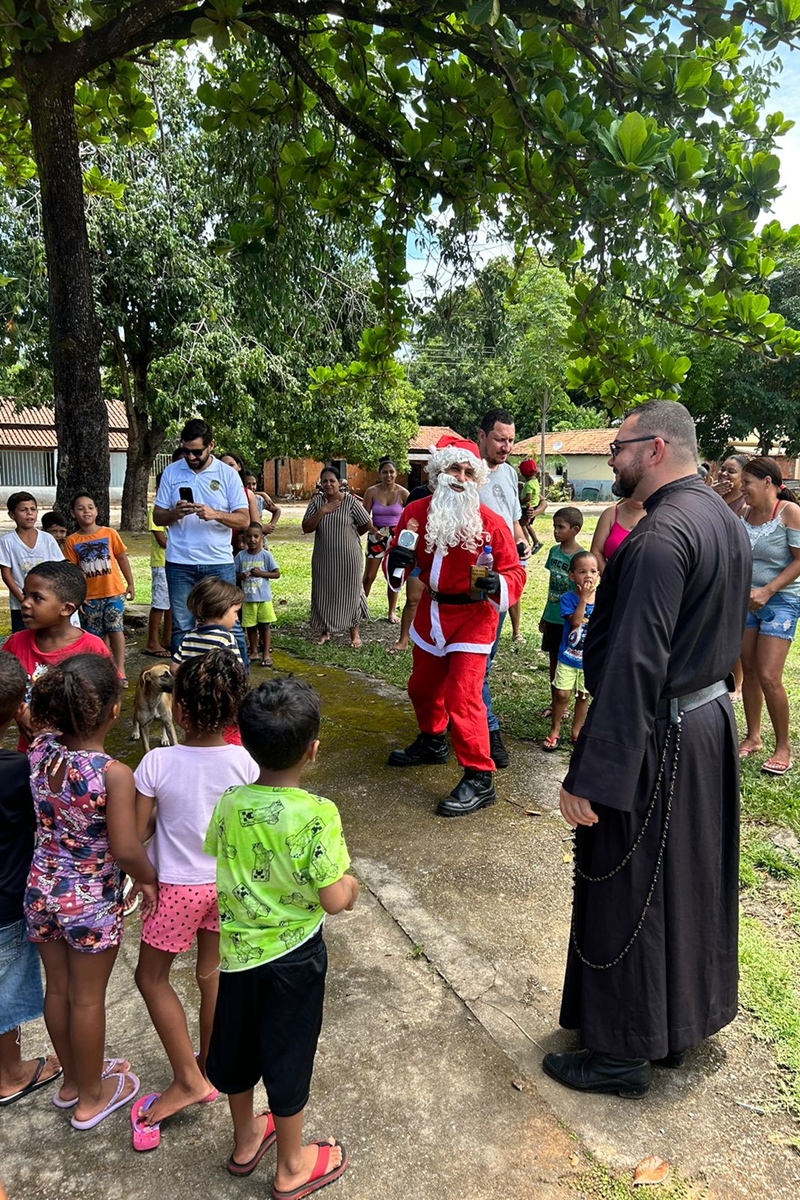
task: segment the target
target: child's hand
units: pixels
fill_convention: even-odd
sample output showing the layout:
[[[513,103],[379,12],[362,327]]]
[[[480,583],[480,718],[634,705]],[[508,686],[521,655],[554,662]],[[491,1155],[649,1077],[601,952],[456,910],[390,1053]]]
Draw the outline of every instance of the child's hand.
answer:
[[[131,602],[135,601],[135,587],[132,583],[126,590],[125,594],[125,598]]]
[[[545,625],[543,617],[539,622],[538,629],[540,633],[544,633],[545,631]]]
[[[157,909],[158,897],[158,886],[157,882],[145,884],[136,881],[130,894],[131,901],[138,895],[142,895],[141,916],[143,920],[155,914]]]
[[[584,581],[582,585],[583,592],[587,595],[592,595],[597,587],[598,581],[599,580],[590,578]]]

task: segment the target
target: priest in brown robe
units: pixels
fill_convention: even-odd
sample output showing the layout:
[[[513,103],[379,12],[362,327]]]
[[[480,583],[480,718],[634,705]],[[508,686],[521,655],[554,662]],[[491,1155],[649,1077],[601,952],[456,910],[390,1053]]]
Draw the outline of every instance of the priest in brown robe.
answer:
[[[749,543],[739,520],[698,477],[695,428],[687,409],[672,401],[651,401],[631,411],[610,447],[616,494],[642,500],[647,514],[610,560],[598,593],[584,648],[584,672],[592,702],[561,791],[561,814],[575,829],[575,892],[560,1024],[581,1031],[581,1051],[546,1055],[542,1068],[561,1084],[584,1091],[642,1096],[650,1086],[653,1065],[680,1066],[686,1051],[733,1020],[737,1009],[739,774],[736,725],[725,681],[738,655],[748,605],[751,571]]]

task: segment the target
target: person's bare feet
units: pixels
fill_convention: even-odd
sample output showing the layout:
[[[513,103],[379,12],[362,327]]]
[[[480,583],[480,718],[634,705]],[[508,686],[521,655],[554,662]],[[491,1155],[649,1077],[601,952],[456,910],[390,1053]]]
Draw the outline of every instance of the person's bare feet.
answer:
[[[280,1192],[291,1192],[301,1187],[310,1180],[311,1175],[316,1165],[320,1148],[318,1142],[314,1142],[301,1148],[297,1170],[292,1173],[288,1172],[284,1164],[279,1162],[273,1182],[274,1190]],[[319,1139],[319,1142],[326,1141],[331,1147],[327,1170],[332,1171],[341,1165],[343,1158],[343,1149],[333,1138]]]
[[[9,1073],[7,1084],[0,1093],[0,1099],[17,1094],[29,1085],[39,1069],[40,1063],[38,1058],[31,1060],[21,1060],[17,1069],[13,1074]],[[43,1084],[58,1076],[61,1070],[61,1065],[56,1055],[51,1055],[46,1058],[44,1065],[39,1073],[37,1082]]]
[[[234,1149],[231,1156],[232,1161],[239,1166],[244,1166],[251,1162],[263,1144],[270,1116],[269,1112],[263,1112],[253,1116],[253,1126],[247,1137],[239,1141],[234,1140]]]
[[[409,642],[407,638],[405,641],[399,641],[394,645],[390,647],[387,647],[387,654],[393,655],[408,649]]]
[[[213,1085],[206,1079],[200,1076],[200,1082],[193,1086],[187,1087],[175,1081],[162,1093],[158,1100],[153,1102],[142,1115],[142,1122],[147,1125],[152,1125],[160,1122],[172,1116],[185,1108],[197,1103],[203,1103],[214,1090]]]
[[[124,1073],[130,1070],[131,1064],[127,1059],[104,1059],[103,1074],[104,1079],[115,1073]],[[75,1102],[78,1096],[78,1089],[76,1085],[65,1081],[57,1093],[57,1099],[67,1104]]]
[[[327,644],[330,640],[330,634],[326,632],[317,640],[317,645],[323,645]]]
[[[119,1099],[134,1095],[138,1089],[138,1084],[134,1077],[120,1071],[102,1080],[100,1100],[90,1106],[88,1102],[83,1108],[79,1099],[75,1109],[73,1120],[83,1122],[91,1120],[104,1110],[112,1101],[117,1091],[119,1075],[123,1075],[125,1081]]]
[[[762,743],[760,737],[752,737],[748,734],[744,740],[739,743],[738,753],[740,759],[745,758],[752,754],[759,752],[762,748]]]
[[[361,639],[357,633],[351,640],[350,645],[352,649],[360,649],[362,645]]]

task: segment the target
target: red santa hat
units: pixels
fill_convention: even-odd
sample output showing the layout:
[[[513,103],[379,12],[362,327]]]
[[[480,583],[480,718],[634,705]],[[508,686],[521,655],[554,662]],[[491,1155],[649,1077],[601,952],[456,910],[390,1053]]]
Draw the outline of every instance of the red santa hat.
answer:
[[[481,456],[476,442],[451,434],[446,434],[441,437],[435,446],[429,448],[428,476],[430,481],[435,483],[439,475],[449,467],[455,464],[468,463],[475,468],[475,482],[479,488],[488,480],[488,468]]]

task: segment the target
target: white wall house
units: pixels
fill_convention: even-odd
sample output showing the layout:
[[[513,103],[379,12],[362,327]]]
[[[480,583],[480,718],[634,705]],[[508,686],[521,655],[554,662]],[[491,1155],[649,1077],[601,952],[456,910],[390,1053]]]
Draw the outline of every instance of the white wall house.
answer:
[[[10,493],[19,490],[29,490],[35,495],[41,507],[51,506],[55,499],[58,449],[53,408],[46,406],[18,409],[13,400],[0,398],[0,501],[4,503]],[[111,470],[110,498],[112,502],[121,500],[126,465],[127,437],[127,421],[124,405],[118,402],[107,402],[109,418],[109,443]],[[93,481],[87,479],[86,486],[91,487]]]
[[[576,500],[610,500],[613,472],[608,465],[609,443],[614,439],[617,429],[594,429],[556,432],[545,434],[546,469],[554,476],[553,462],[562,458],[566,465],[568,478],[574,487]],[[514,444],[512,451],[513,456],[531,457],[539,461],[541,446],[540,434]]]

